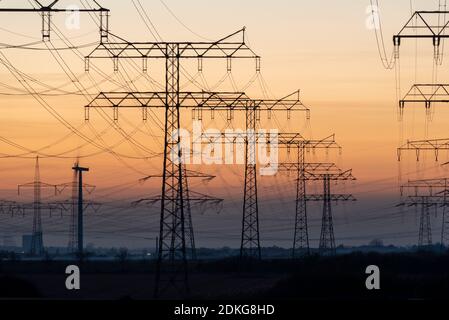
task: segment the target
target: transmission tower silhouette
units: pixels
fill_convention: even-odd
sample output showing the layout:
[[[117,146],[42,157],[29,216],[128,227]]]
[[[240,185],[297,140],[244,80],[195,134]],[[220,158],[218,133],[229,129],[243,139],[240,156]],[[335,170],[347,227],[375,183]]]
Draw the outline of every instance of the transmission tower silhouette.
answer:
[[[448,243],[444,240],[447,238],[447,222],[445,219],[445,209],[448,204],[447,201],[448,185],[449,179],[445,178],[438,178],[432,179],[411,180],[401,186],[401,197],[405,197],[397,206],[420,207],[418,246],[420,247],[424,247],[432,245],[432,233],[430,209],[435,207],[435,213],[439,208],[443,208],[442,226],[441,233],[441,245]]]
[[[323,173],[306,173],[307,179],[313,181],[323,181],[323,194],[318,194],[306,195],[307,201],[322,201],[323,207],[319,248],[320,255],[336,255],[336,247],[333,222],[332,209],[332,202],[337,202],[356,201],[352,194],[336,194],[331,191],[331,181],[352,181],[356,180],[352,173],[351,169],[344,171],[334,167]]]
[[[301,258],[310,253],[307,211],[307,198],[306,187],[308,179],[306,173],[317,173],[329,170],[334,167],[334,164],[320,163],[306,163],[305,157],[306,151],[314,151],[318,149],[330,150],[331,149],[340,149],[340,147],[335,141],[334,134],[321,140],[307,140],[299,134],[290,134],[280,133],[278,143],[280,148],[287,148],[287,153],[291,153],[291,149],[296,150],[297,157],[296,162],[283,162],[278,164],[278,172],[296,172],[296,178],[295,224],[292,253],[292,258]]]
[[[443,202],[444,200],[442,218],[441,239],[441,250],[445,250],[445,246],[449,245],[449,217],[447,216],[448,212],[447,213],[447,208],[449,204],[448,201],[448,197],[449,193],[448,191],[444,191],[444,195]]]
[[[259,229],[259,215],[257,193],[257,176],[256,153],[256,104],[250,103],[246,111],[246,121],[247,137],[245,140],[245,167],[244,194],[243,207],[242,230],[240,256],[241,257],[261,258],[260,238]]]
[[[244,28],[232,34],[215,42],[129,42],[114,35],[115,41],[101,42],[86,58],[86,70],[89,71],[89,62],[93,59],[112,58],[114,62],[114,70],[118,70],[118,59],[142,59],[144,70],[148,59],[165,59],[165,92],[154,93],[154,97],[159,98],[164,103],[158,107],[165,108],[163,177],[159,241],[159,249],[156,274],[155,296],[158,297],[162,262],[167,261],[175,270],[167,281],[172,287],[177,287],[181,293],[189,293],[188,284],[185,227],[186,190],[183,176],[182,153],[180,146],[181,139],[178,134],[172,137],[174,132],[179,132],[180,126],[180,110],[182,99],[180,89],[180,61],[184,59],[196,59],[198,63],[198,69],[202,69],[202,59],[226,59],[230,70],[232,59],[241,58],[248,58],[257,59],[258,57],[245,43]],[[138,107],[146,110],[146,106],[142,105],[142,101],[138,101]],[[241,40],[237,41],[231,39],[239,35],[243,36]],[[181,281],[177,279],[177,274],[182,274]],[[125,92],[125,96],[134,94]],[[170,155],[175,155],[176,159],[172,159]],[[92,102],[90,108],[96,105]],[[182,262],[176,264],[176,259]],[[114,105],[114,111],[118,106]]]
[[[42,203],[41,195],[42,189],[50,189],[54,190],[55,196],[58,192],[57,185],[54,185],[42,182],[40,177],[39,158],[40,157],[36,157],[35,164],[35,174],[34,181],[29,183],[18,185],[18,194],[20,195],[22,188],[33,188],[34,197],[32,206],[33,210],[33,224],[31,246],[30,254],[32,255],[41,256],[44,252],[43,232],[42,223],[42,209],[48,209],[52,210],[55,209],[55,205]],[[24,210],[26,205],[19,205],[17,208],[20,210]]]

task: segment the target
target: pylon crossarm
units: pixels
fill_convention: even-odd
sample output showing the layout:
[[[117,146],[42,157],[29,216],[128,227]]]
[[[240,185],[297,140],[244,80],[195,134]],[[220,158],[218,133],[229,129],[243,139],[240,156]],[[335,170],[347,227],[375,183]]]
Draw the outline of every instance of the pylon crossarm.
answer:
[[[293,172],[299,170],[300,170],[303,166],[305,171],[314,172],[319,172],[321,173],[328,172],[334,169],[335,170],[339,170],[334,163],[305,163],[304,166],[300,163],[294,162],[287,162],[285,163],[279,163],[278,166],[278,171],[281,172]]]
[[[335,170],[334,168],[330,172],[318,173],[307,171],[305,171],[305,176],[307,180],[315,181],[319,181],[327,179],[331,181],[354,181],[357,179],[353,176],[352,171],[352,169],[350,169],[345,171],[341,171],[340,169]]]
[[[18,185],[18,193],[20,196],[22,188],[33,188],[46,189],[44,188],[50,189],[54,189],[55,196],[58,192],[57,185],[50,184],[38,181],[34,181],[36,182],[25,183],[25,184]]]
[[[93,0],[94,5],[92,8],[58,7],[59,0],[55,0],[51,3],[47,5],[43,5],[40,1],[35,0],[34,2],[39,7],[23,8],[12,8],[0,7],[0,13],[36,13],[40,14],[42,21],[42,37],[43,41],[50,41],[51,25],[52,25],[51,18],[54,13],[99,13],[100,23],[99,27],[100,27],[101,42],[107,39],[109,31],[108,32],[109,21],[108,23],[110,10],[99,5],[97,1]]]
[[[449,139],[427,139],[425,140],[416,140],[408,141],[397,150],[398,156],[398,161],[401,161],[402,153],[404,151],[414,151],[416,155],[416,161],[420,161],[420,155],[421,151],[427,152],[428,151],[434,151],[435,161],[438,161],[439,155],[439,151],[449,150]]]
[[[432,179],[431,179],[409,180],[407,184],[402,186],[403,188],[428,187],[445,187],[449,185],[449,178],[434,178]]]
[[[448,191],[449,187],[448,183],[449,179],[445,178],[439,178],[435,179],[410,180],[407,184],[400,186],[400,193],[401,197],[406,197],[406,203],[413,205],[415,201],[420,203],[424,201],[429,201],[434,199],[445,202],[447,197],[449,193]]]
[[[268,111],[268,117],[271,118],[271,111],[287,111],[287,118],[290,119],[290,115],[292,111],[302,111],[306,112],[306,118],[310,120],[310,109],[302,103],[299,96],[300,92],[301,91],[297,90],[292,93],[280,99],[275,100],[271,99],[258,99],[254,100],[256,109],[259,111]]]
[[[224,201],[224,199],[214,197],[197,192],[190,190],[189,191],[190,195],[189,197],[189,201],[193,203],[202,203],[209,202],[213,203],[218,204]],[[140,199],[131,203],[132,206],[137,207],[135,206],[146,205],[144,206],[150,205],[150,206],[162,201],[162,197],[160,196],[154,196],[156,197],[146,198]],[[169,199],[174,201],[178,198],[168,198]],[[167,199],[167,198],[166,196],[165,199]]]
[[[186,169],[185,172],[186,177],[189,178],[201,178],[202,180],[209,181],[213,180],[217,176],[204,173],[197,171]],[[159,174],[155,175],[150,175],[140,179],[139,180],[140,183],[143,183],[152,178],[163,178],[163,175]]]
[[[222,141],[223,143],[238,144],[245,144],[248,137],[248,133],[239,131],[229,133],[225,132],[217,133],[202,133],[198,140],[193,141],[194,145],[196,143],[210,144],[218,141]],[[256,143],[260,142],[268,144],[275,143],[271,139],[269,132],[255,132],[250,134]],[[288,137],[289,141],[295,139],[298,141],[305,141],[305,140],[300,133],[279,133],[275,135],[279,138],[284,137]],[[282,144],[278,142],[279,146]]]
[[[347,170],[343,171],[339,168],[333,163],[306,163],[302,164],[298,163],[279,163],[278,166],[278,171],[283,172],[290,172],[302,170],[302,177],[298,180],[313,181],[321,181],[327,179],[334,181],[352,181],[357,179],[352,175],[352,169]]]
[[[11,205],[11,209],[23,215],[25,215],[26,214],[28,210],[35,210],[36,203],[35,202],[31,203],[22,203],[20,202],[13,205]],[[51,217],[53,211],[60,211],[62,215],[63,208],[56,202],[39,202],[39,209],[41,210],[45,210],[49,211]]]
[[[272,112],[286,111],[288,120],[293,112],[306,112],[306,118],[309,119],[310,111],[299,99],[299,90],[281,99],[250,99],[244,92],[199,92],[179,92],[179,108],[184,109],[191,109],[195,118],[201,119],[203,111],[209,111],[212,119],[214,116],[214,111],[224,111],[228,112],[228,119],[232,120],[232,113],[236,111],[246,111],[252,109],[256,110],[258,117],[261,111],[266,111],[269,119]],[[90,103],[85,106],[85,117],[88,121],[90,116],[89,109],[96,108],[112,109],[114,112],[114,119],[118,121],[118,109],[137,108],[142,109],[145,120],[149,108],[166,108],[167,92],[102,92],[95,97]]]
[[[279,148],[285,148],[290,149],[303,147],[308,151],[315,149],[336,149],[340,150],[341,146],[336,143],[333,135],[327,137],[323,139],[309,140],[304,137],[299,133],[277,133],[272,135],[268,132],[254,132],[253,136],[256,143],[260,141],[269,145],[276,143]],[[219,141],[223,141],[224,143],[241,144],[246,143],[247,133],[243,132],[234,132],[230,133],[221,133],[217,134],[213,133],[203,133],[199,138],[201,141],[196,140],[192,143],[201,143],[208,144]]]
[[[59,195],[60,194],[65,190],[68,188],[78,187],[76,182],[67,182],[69,183],[65,183],[57,185],[57,190]],[[87,184],[88,183],[83,183],[83,189],[89,194],[91,194],[94,190],[95,192],[96,187],[95,185]]]
[[[335,202],[344,201],[356,201],[356,198],[351,194],[331,194],[330,196],[330,200]],[[321,201],[325,200],[325,195],[321,194],[309,194],[307,195],[306,196],[306,201]]]
[[[412,192],[414,196],[431,196],[435,194],[441,193],[448,189],[449,185],[449,178],[437,178],[435,179],[431,179],[411,180],[406,184],[400,186],[400,191],[401,197],[405,192],[409,193]]]
[[[54,13],[59,12],[110,12],[110,10],[99,5],[97,1],[92,1],[98,6],[95,8],[59,8],[55,6],[60,0],[53,1],[53,3],[47,6],[43,5],[38,1],[34,1],[40,6],[37,8],[0,8],[0,12],[18,12],[20,13],[33,12],[37,13],[42,12],[50,12]]]
[[[401,202],[396,206],[399,207],[413,207],[417,206],[438,207],[445,207],[449,206],[449,199],[445,196],[438,196],[434,195],[432,196],[408,196]]]
[[[400,101],[400,107],[403,108],[410,103],[423,103],[426,108],[430,107],[432,103],[449,103],[449,84],[414,84],[404,97]]]
[[[399,148],[401,150],[437,150],[435,149],[449,150],[449,139],[429,139],[425,140],[411,140]]]
[[[219,40],[212,42],[131,42],[111,33],[108,34],[112,36],[109,41],[99,44],[90,54],[86,56],[86,59],[102,59],[106,58],[123,59],[146,59],[150,58],[157,59],[163,59],[167,58],[167,47],[177,46],[178,57],[182,59],[197,58],[205,59],[224,58],[244,58],[261,59],[258,55],[246,45],[244,37],[245,28],[243,28]]]
[[[399,46],[402,39],[415,38],[428,38],[433,39],[433,43],[436,47],[440,44],[440,40],[444,38],[449,38],[449,34],[446,33],[449,24],[448,17],[449,11],[416,11],[398,33],[392,37],[395,46]],[[444,19],[437,25],[436,19]]]
[[[278,136],[278,144],[280,148],[284,148],[291,149],[297,147],[303,147],[307,151],[318,149],[336,149],[340,150],[341,146],[335,141],[335,135],[333,134],[322,139],[307,139],[303,137],[299,134],[279,133]]]
[[[75,202],[73,199],[67,199],[69,200],[57,201],[53,203],[55,206],[59,206],[63,211],[67,211],[72,210],[75,205],[75,208],[78,204],[76,200]],[[87,200],[83,200],[83,207],[85,211],[89,208],[93,208],[95,212],[99,210],[97,209],[103,205],[103,204],[99,202],[91,201]]]
[[[292,112],[305,112],[308,120],[310,117],[310,109],[303,104],[299,98],[299,90],[297,90],[292,93],[280,99],[254,99],[250,98],[244,93],[228,93],[216,92],[212,93],[208,96],[202,93],[202,100],[198,99],[194,99],[194,103],[198,106],[193,108],[193,112],[211,111],[226,111],[230,112],[237,111],[247,111],[254,110],[256,118],[260,118],[260,112],[264,111],[268,112],[268,118],[271,118],[271,112],[278,112],[283,111],[287,112],[287,118],[289,119]]]

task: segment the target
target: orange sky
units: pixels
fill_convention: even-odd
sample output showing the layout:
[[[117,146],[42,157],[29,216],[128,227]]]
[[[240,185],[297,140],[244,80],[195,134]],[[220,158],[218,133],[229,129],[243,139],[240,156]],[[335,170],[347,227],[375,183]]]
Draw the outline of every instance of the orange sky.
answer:
[[[358,180],[358,187],[347,190],[355,192],[361,203],[354,215],[361,216],[364,207],[374,211],[373,199],[385,198],[390,205],[398,195],[398,173],[402,173],[402,179],[443,175],[445,170],[434,163],[430,154],[417,166],[412,155],[405,157],[400,169],[396,157],[396,149],[403,139],[445,137],[447,110],[439,106],[427,130],[423,110],[418,107],[410,109],[401,125],[397,120],[394,71],[384,70],[380,62],[373,31],[366,27],[368,1],[341,0],[289,1],[195,1],[183,2],[166,0],[167,4],[194,34],[174,19],[158,1],[145,7],[160,36],[167,40],[203,40],[196,33],[207,39],[217,39],[246,25],[248,43],[262,58],[262,75],[274,97],[280,97],[300,88],[302,101],[312,109],[310,127],[305,130],[303,118],[299,115],[287,123],[284,116],[277,116],[284,130],[298,130],[316,139],[335,133],[338,141],[344,147],[342,156],[316,157],[312,161],[337,161],[344,168],[353,168]],[[30,96],[2,95],[0,99],[0,135],[30,149],[36,149],[56,141],[70,133]],[[161,157],[146,161],[127,158],[119,160],[110,154],[101,154],[81,160],[83,164],[92,168],[85,180],[98,185],[98,195],[106,194],[117,186],[135,182],[145,174],[154,174],[160,171]],[[2,53],[21,71],[52,86],[58,86],[70,80],[49,52],[3,48]],[[402,94],[414,82],[429,82],[432,76],[432,50],[430,42],[420,41],[416,49],[412,40],[401,47],[401,80]],[[93,113],[89,125],[84,124],[84,106],[89,98],[74,95],[59,97],[44,96],[45,101],[81,132],[92,138],[108,126],[98,114]],[[130,40],[154,40],[130,1],[108,1],[111,11],[111,31]],[[160,120],[143,124],[138,110],[121,113],[119,124],[124,131],[153,152],[162,153]],[[39,17],[12,15],[5,16],[0,25],[1,43],[20,44],[38,41],[40,37]],[[232,197],[231,210],[238,210],[243,172],[241,165],[229,168],[201,167],[201,169],[220,176],[207,187],[199,185],[199,190],[215,190],[217,196]],[[34,159],[0,159],[0,188],[4,191],[0,198],[15,197],[15,185],[33,180]],[[392,50],[392,36],[410,16],[409,1],[402,0],[393,2],[381,1],[381,16],[387,52]],[[91,94],[117,87],[105,81],[95,87],[84,72],[83,61],[69,50],[60,53],[80,83],[64,85],[63,90],[74,91],[81,83]],[[43,159],[41,161],[41,179],[55,184],[71,180],[73,159]],[[56,17],[54,22],[77,46],[97,41],[96,27],[88,17],[82,18],[80,31],[64,30],[64,17]],[[134,198],[159,192],[158,180],[142,186],[138,184],[111,197]],[[233,63],[233,74],[238,87],[243,87],[254,73],[253,64],[247,61]],[[279,194],[260,189],[275,198],[284,193],[293,194],[288,180],[281,177],[270,181],[264,178],[260,181],[268,188],[274,186]],[[209,84],[214,84],[226,73],[224,61],[206,64],[204,73]],[[44,151],[52,155],[83,145],[82,139],[72,136],[63,142]],[[150,156],[149,152],[132,146],[125,142],[115,149],[119,153],[135,157]],[[155,90],[125,62],[124,69],[135,79],[134,85],[142,90]],[[0,82],[15,88],[23,89],[3,65],[0,69]],[[115,129],[109,129],[102,137],[107,145],[113,145],[124,138]],[[151,62],[149,75],[157,81],[163,82],[162,64]],[[124,82],[119,74],[114,74],[110,63],[93,62],[114,80]],[[69,154],[70,158],[95,153],[99,149],[87,146]],[[437,1],[413,1],[416,9],[436,9]],[[22,150],[0,143],[0,154],[22,154]],[[252,96],[262,97],[263,93],[256,81],[248,91]],[[225,122],[207,120],[206,126],[224,128]],[[185,68],[193,77],[196,73],[194,64],[186,63]],[[228,80],[216,90],[227,90],[233,88]],[[277,122],[263,119],[262,125],[276,127]],[[53,34],[55,48],[64,44]],[[16,1],[4,1],[0,4],[4,7],[14,5]],[[2,93],[21,93],[16,90],[1,88]],[[448,82],[441,70],[438,81]],[[95,81],[101,81],[100,75],[90,72]],[[434,168],[415,175],[416,169]],[[43,90],[42,86],[30,82],[37,91]],[[90,51],[89,47],[80,49],[83,56]],[[183,121],[190,124],[190,114],[186,114]],[[419,57],[415,69],[415,52]],[[162,120],[162,112],[157,112],[157,116]],[[233,125],[239,127],[238,119]]]

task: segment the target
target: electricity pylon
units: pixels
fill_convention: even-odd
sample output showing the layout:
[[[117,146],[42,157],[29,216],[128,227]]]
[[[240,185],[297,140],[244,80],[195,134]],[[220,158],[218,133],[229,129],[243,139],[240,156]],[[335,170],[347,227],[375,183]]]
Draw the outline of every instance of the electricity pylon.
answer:
[[[18,186],[18,193],[20,196],[21,189],[31,187],[29,188],[33,188],[34,195],[33,208],[33,227],[32,236],[31,251],[31,255],[35,255],[39,256],[44,253],[43,234],[41,211],[43,209],[48,209],[52,210],[56,206],[42,203],[41,194],[42,189],[48,188],[54,190],[54,194],[56,195],[58,191],[58,186],[42,182],[40,178],[39,159],[40,158],[36,157],[35,168],[35,178],[33,182],[22,184]]]
[[[416,161],[419,161],[421,152],[428,152],[432,151],[434,153],[435,161],[439,161],[439,152],[445,150],[449,150],[449,139],[428,139],[426,140],[421,140],[409,141],[398,149],[398,159],[400,162],[403,151],[414,151],[416,156]],[[442,217],[441,236],[441,245],[443,246],[449,243],[449,219],[447,215],[446,205],[442,205],[443,209]],[[446,191],[446,179],[430,179],[426,180],[423,180],[423,183],[433,183],[437,185],[440,189],[442,188],[445,190],[440,191],[440,193]],[[447,192],[443,193],[445,198],[435,198],[431,197],[431,204],[435,201],[440,202],[438,201],[444,200],[444,204],[445,203]],[[424,199],[417,199],[416,203],[420,200],[422,203]],[[429,199],[429,195],[425,195],[427,200]],[[417,205],[412,202],[408,204]],[[422,204],[423,209],[426,205]],[[442,165],[447,165],[449,163],[445,163]],[[401,196],[402,194],[402,188],[401,190]],[[433,190],[430,189],[429,192]]]
[[[34,7],[31,8],[0,8],[0,13],[36,13],[41,15],[42,23],[42,41],[50,41],[51,31],[51,16],[55,13],[99,13],[100,25],[100,35],[101,41],[107,41],[108,36],[109,18],[109,14],[110,10],[102,7],[96,0],[93,0],[95,7],[91,8],[62,8],[58,7],[59,0],[55,0],[47,5],[43,5],[40,0],[34,0],[34,4],[38,7],[33,6],[31,1],[28,2]]]
[[[439,194],[444,196],[443,197],[444,204],[442,205],[443,209],[442,218],[441,239],[441,249],[444,250],[445,246],[449,245],[449,217],[446,215],[448,214],[447,210],[447,206],[449,206],[449,190],[445,190]]]
[[[255,134],[256,136],[256,110],[252,103],[248,103],[249,108],[245,109],[247,136],[245,140],[245,158],[244,189],[243,206],[242,229],[240,257],[247,257],[261,259],[261,254],[259,228],[259,213],[258,204],[257,181],[256,147]]]
[[[308,220],[306,192],[307,180],[305,174],[306,171],[311,172],[324,172],[333,168],[336,165],[332,163],[300,163],[301,156],[298,156],[298,162],[292,163],[279,163],[278,172],[287,172],[289,175],[292,171],[296,173],[295,183],[296,185],[295,214],[295,222],[293,242],[292,253],[292,259],[300,258],[310,254],[309,234],[308,227]],[[300,149],[298,148],[299,153],[301,153]]]
[[[295,224],[292,253],[292,258],[302,257],[310,253],[310,247],[309,243],[307,210],[306,189],[306,172],[321,172],[324,170],[329,170],[334,167],[334,164],[316,163],[306,163],[305,157],[306,151],[321,149],[329,150],[341,147],[335,142],[334,134],[321,140],[308,140],[299,135],[281,134],[280,134],[278,143],[280,147],[285,148],[290,152],[292,148],[297,150],[297,161],[292,163],[279,163],[278,172],[296,172],[296,189],[295,212]]]
[[[332,168],[326,172],[322,173],[305,172],[306,179],[310,181],[323,181],[323,194],[310,195],[306,195],[306,201],[323,201],[323,209],[319,248],[320,255],[336,255],[336,248],[333,223],[332,208],[332,202],[351,201],[357,200],[350,194],[334,194],[331,190],[331,181],[352,181],[356,180],[352,174],[352,170],[341,171],[340,169],[336,168],[337,169]]]
[[[446,198],[448,190],[449,180],[448,178],[438,178],[434,179],[411,180],[406,184],[400,187],[401,196],[406,198],[397,206],[419,206],[421,209],[418,242],[418,246],[421,247],[432,245],[432,231],[430,217],[430,208],[433,207],[436,209],[441,207],[445,208],[448,204]],[[446,244],[445,239],[449,238],[448,229],[446,225],[446,216],[445,218],[446,209],[443,212],[443,219],[441,235],[441,244]]]
[[[176,287],[181,283],[180,291],[187,294],[189,290],[187,281],[188,280],[185,239],[185,207],[184,202],[187,198],[183,186],[183,180],[182,151],[180,147],[181,138],[177,135],[172,138],[172,134],[180,130],[180,108],[183,102],[180,92],[180,76],[181,60],[188,59],[196,59],[198,63],[198,69],[202,70],[202,59],[226,59],[229,72],[233,59],[245,58],[260,59],[245,43],[245,28],[215,42],[130,42],[115,36],[116,41],[101,42],[86,58],[86,71],[89,70],[90,59],[113,59],[114,70],[118,70],[118,59],[142,59],[143,71],[147,72],[147,59],[165,59],[165,92],[158,93],[162,96],[163,106],[165,112],[163,176],[160,226],[159,247],[156,276],[155,296],[158,296],[161,265],[162,261],[169,261],[169,265],[175,265],[174,260],[181,260],[178,273],[184,274],[179,282],[176,277],[170,277],[169,282]],[[238,34],[242,36],[241,40],[233,40]],[[172,159],[170,155],[175,155],[176,159]]]
[[[42,221],[41,210],[47,206],[42,203],[41,194],[42,189],[47,188],[53,189],[56,196],[57,192],[57,185],[49,184],[41,181],[40,175],[39,164],[39,157],[36,157],[36,161],[34,169],[34,181],[29,183],[19,185],[17,189],[19,196],[21,189],[26,188],[33,188],[34,195],[33,206],[33,232],[31,238],[31,255],[35,255],[39,256],[44,253],[44,246],[42,225]]]

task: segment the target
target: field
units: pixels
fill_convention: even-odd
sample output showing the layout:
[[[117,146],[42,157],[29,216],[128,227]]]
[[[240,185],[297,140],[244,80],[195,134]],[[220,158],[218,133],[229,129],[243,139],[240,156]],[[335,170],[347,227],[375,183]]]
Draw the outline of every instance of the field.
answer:
[[[219,299],[249,299],[362,300],[378,299],[389,300],[405,300],[414,299],[449,298],[449,254],[440,254],[421,252],[403,254],[369,254],[355,253],[333,257],[324,257],[312,256],[299,261],[292,261],[284,259],[255,261],[243,263],[237,259],[230,259],[211,261],[200,261],[189,264],[189,273],[190,295],[181,295],[175,290],[167,290],[162,298]],[[81,272],[81,290],[67,290],[65,286],[65,269],[68,264],[78,264],[72,261],[3,261],[1,265],[0,286],[0,298],[73,299],[152,299],[155,281],[154,261],[85,261],[79,264]],[[365,270],[368,265],[377,265],[380,269],[380,290],[366,290],[365,283],[367,276]]]

